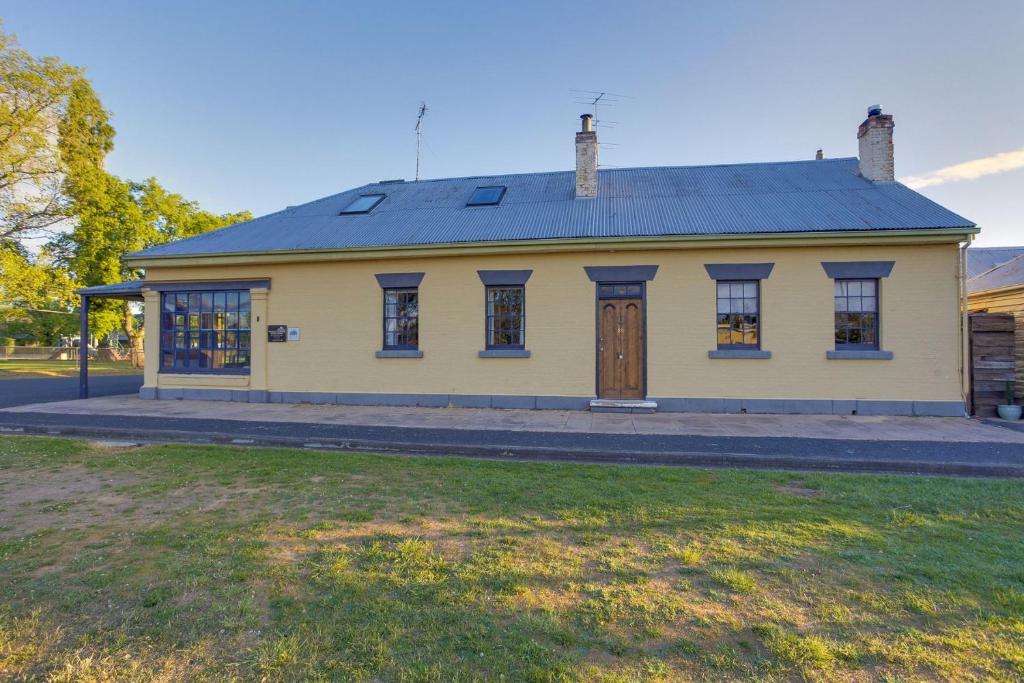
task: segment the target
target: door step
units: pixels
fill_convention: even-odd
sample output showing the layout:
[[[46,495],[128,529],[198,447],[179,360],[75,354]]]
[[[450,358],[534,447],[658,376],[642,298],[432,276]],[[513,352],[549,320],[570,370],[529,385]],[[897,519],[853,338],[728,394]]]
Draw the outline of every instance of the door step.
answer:
[[[655,401],[641,400],[595,399],[590,401],[590,412],[596,412],[619,413],[655,413],[657,409],[657,404]]]

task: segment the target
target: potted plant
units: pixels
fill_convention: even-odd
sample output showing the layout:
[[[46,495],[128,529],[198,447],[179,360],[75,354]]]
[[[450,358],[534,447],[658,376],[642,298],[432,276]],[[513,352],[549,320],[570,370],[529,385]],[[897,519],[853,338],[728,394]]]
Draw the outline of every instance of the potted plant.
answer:
[[[1014,389],[1014,382],[1011,380],[1006,380],[1006,404],[1001,405],[997,405],[997,412],[1000,418],[1007,420],[1020,420],[1022,412],[1022,406],[1015,404]]]

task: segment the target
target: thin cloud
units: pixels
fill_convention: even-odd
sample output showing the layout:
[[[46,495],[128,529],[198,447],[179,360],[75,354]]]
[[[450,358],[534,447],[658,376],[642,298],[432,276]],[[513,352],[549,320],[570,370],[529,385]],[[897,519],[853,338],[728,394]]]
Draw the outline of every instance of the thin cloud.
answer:
[[[1012,171],[1017,169],[1024,168],[1024,147],[1013,151],[999,153],[991,156],[945,167],[923,175],[906,177],[901,179],[902,183],[913,189],[919,189],[942,184],[976,179],[984,176]]]

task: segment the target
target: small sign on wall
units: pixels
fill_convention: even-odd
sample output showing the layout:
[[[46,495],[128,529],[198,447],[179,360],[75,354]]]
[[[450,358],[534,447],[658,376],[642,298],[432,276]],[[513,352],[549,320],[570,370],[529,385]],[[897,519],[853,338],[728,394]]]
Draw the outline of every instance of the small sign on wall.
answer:
[[[288,329],[286,325],[268,325],[267,329],[268,335],[268,342],[286,342],[288,339]]]
[[[296,342],[300,340],[300,328],[296,327],[287,327],[287,342]]]

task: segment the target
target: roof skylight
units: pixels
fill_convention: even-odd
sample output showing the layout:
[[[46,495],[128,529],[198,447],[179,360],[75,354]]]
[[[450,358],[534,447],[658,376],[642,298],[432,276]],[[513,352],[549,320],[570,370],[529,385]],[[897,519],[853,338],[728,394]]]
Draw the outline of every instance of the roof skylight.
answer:
[[[466,206],[478,206],[495,205],[499,204],[506,190],[506,186],[482,186],[475,189]]]
[[[385,197],[385,194],[370,194],[366,195],[361,195],[357,197],[340,212],[341,215],[354,214],[363,214],[371,212]]]

